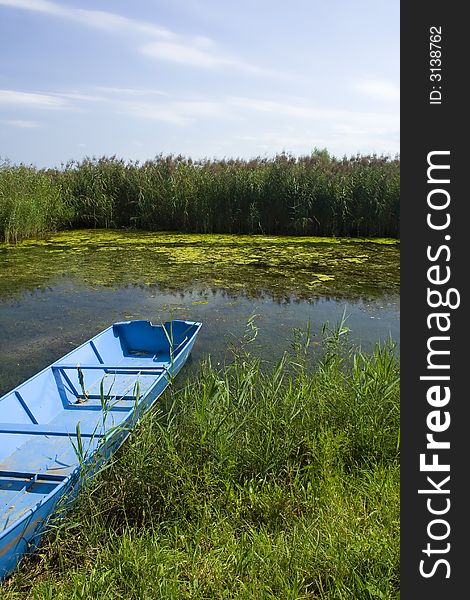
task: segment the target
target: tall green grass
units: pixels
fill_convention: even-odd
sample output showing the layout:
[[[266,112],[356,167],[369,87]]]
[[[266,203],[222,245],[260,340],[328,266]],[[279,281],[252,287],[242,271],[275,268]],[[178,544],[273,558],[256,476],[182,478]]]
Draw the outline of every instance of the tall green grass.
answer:
[[[293,352],[269,370],[255,357],[240,351],[229,366],[217,370],[207,360],[197,378],[166,394],[159,409],[146,416],[111,465],[82,492],[71,514],[52,530],[44,546],[3,586],[3,598],[105,598],[140,599],[147,598],[202,599],[214,598],[339,599],[390,599],[399,597],[399,364],[391,346],[377,347],[371,355],[342,351],[340,329],[327,338],[322,360],[310,369],[310,353],[298,337]]]
[[[0,231],[8,231],[8,211],[12,212],[24,193],[21,177],[26,169],[30,177],[27,196],[33,200],[34,176],[38,184],[37,219],[44,213],[40,189],[46,180],[60,199],[53,225],[62,226],[67,222],[73,227],[136,227],[149,230],[173,230],[204,233],[252,233],[339,236],[399,236],[399,160],[373,156],[358,156],[340,159],[332,157],[325,151],[315,151],[310,155],[297,158],[283,153],[272,158],[194,161],[180,156],[159,156],[145,163],[127,162],[115,157],[84,160],[67,164],[63,169],[42,171],[17,167],[15,185],[4,186],[5,173],[15,172],[14,168],[0,169],[0,183],[7,206],[0,217]],[[63,208],[64,204],[74,214],[64,219]],[[25,229],[25,237],[31,234]]]
[[[63,198],[60,188],[51,176],[46,173],[24,165],[14,166],[4,161],[0,166],[0,241],[15,242],[21,239],[40,236],[47,232],[63,226],[73,219],[74,211]]]

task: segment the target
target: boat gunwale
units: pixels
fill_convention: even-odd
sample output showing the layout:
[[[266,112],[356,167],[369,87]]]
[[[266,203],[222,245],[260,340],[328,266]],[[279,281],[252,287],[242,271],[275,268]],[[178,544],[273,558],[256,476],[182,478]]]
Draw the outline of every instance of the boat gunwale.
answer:
[[[80,476],[80,472],[85,465],[96,455],[98,448],[95,448],[88,458],[83,464],[79,464],[69,473],[45,496],[29,509],[20,517],[0,532],[0,541],[8,535],[16,528],[21,526],[23,522],[32,516],[39,508],[45,504],[73,479],[74,476]],[[71,351],[14,388],[1,397],[0,401],[23,385],[34,379],[58,363],[89,343],[91,339],[95,339],[104,334],[112,328],[114,324],[108,327],[93,337],[84,342]],[[187,341],[177,353],[165,374],[169,372],[173,375],[172,371],[177,362],[183,355],[188,350],[188,346],[193,343],[202,326],[202,322],[198,322],[182,320],[191,326],[196,326],[194,331]],[[113,437],[124,431],[125,434],[121,441],[120,446],[124,443],[131,433],[131,428],[123,426],[135,411],[136,406],[130,408],[122,422],[116,428],[112,435],[108,438],[104,437],[104,444],[111,441]],[[154,388],[165,376],[163,375],[156,378],[152,384],[142,397],[141,401],[148,397],[151,392]],[[157,399],[159,395],[154,398],[151,405],[146,409],[148,410]],[[168,387],[168,379],[162,393]],[[50,517],[54,511],[52,511],[46,518]],[[90,478],[96,474],[91,473]]]
[[[91,338],[90,338],[66,354],[36,373],[7,392],[0,397],[0,402],[12,393],[21,388],[28,383],[32,381],[50,369],[55,366],[62,360],[68,357],[75,352],[89,344],[90,340],[95,339],[99,337],[111,329],[114,325],[111,325]]]
[[[0,540],[8,535],[13,530],[18,527],[52,497],[57,494],[60,489],[70,482],[73,476],[77,474],[81,469],[81,465],[77,465],[69,474],[65,476],[63,480],[58,482],[54,489],[45,496],[29,509],[20,517],[15,521],[14,521],[7,527],[0,532]]]
[[[74,353],[89,344],[91,340],[95,340],[103,335],[112,328],[117,323],[114,323],[90,338],[66,354],[33,375],[13,388],[8,391],[0,397],[0,402],[20,388],[41,375],[53,367],[57,366],[61,361],[67,358]],[[197,322],[182,320],[190,325],[195,325],[197,326],[192,336],[188,340],[188,342],[197,335],[202,325],[202,322]],[[171,323],[173,321],[168,321],[157,326],[163,326],[167,323]],[[129,323],[133,321],[123,321],[122,323]],[[153,326],[155,326],[151,321],[147,321]],[[186,345],[180,350],[182,351]]]

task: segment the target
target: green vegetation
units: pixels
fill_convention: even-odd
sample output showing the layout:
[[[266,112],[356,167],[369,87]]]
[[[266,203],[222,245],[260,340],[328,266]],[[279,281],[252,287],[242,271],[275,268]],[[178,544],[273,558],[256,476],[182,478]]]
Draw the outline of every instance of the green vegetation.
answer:
[[[157,409],[146,416],[113,460],[112,468],[106,469],[82,492],[70,515],[53,528],[42,548],[3,585],[2,598],[61,599],[69,598],[172,599],[244,598],[297,599],[394,599],[399,597],[399,379],[398,360],[390,346],[378,347],[370,356],[345,348],[346,330],[342,325],[324,336],[322,359],[312,368],[309,333],[296,332],[291,351],[271,370],[241,347],[228,365],[218,371],[207,360],[198,378],[166,393]]]
[[[399,243],[392,239],[330,238],[247,235],[154,233],[108,230],[78,230],[70,232],[61,232],[40,240],[28,240],[15,244],[0,244],[0,299],[28,289],[44,288],[63,281],[65,275],[77,285],[98,286],[157,285],[160,290],[174,292],[222,289],[230,293],[254,298],[267,294],[277,299],[293,297],[311,300],[324,294],[341,298],[376,297],[386,293],[399,293]]]
[[[0,239],[15,240],[37,235],[48,229],[71,227],[130,227],[158,231],[167,230],[200,233],[246,233],[332,236],[399,237],[399,160],[385,157],[365,156],[337,159],[318,149],[310,155],[298,158],[283,154],[270,159],[193,161],[180,156],[159,156],[142,164],[125,161],[115,158],[86,159],[79,163],[73,162],[60,169],[38,171],[31,167],[0,165]],[[22,216],[25,204],[28,217],[25,221]]]
[[[24,166],[12,166],[4,162],[0,167],[0,239],[9,242],[15,242],[21,239],[40,236],[61,226],[66,222],[73,218],[73,211],[64,201],[59,187],[53,181],[49,175],[42,171],[38,171],[33,168]]]

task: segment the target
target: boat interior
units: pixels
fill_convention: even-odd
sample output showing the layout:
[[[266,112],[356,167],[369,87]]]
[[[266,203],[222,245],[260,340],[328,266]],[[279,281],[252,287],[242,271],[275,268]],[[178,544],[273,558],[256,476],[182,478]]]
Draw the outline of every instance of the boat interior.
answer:
[[[201,324],[175,320],[158,326],[146,321],[128,321],[113,325],[0,398],[0,532],[48,494],[77,467],[83,454],[90,457],[105,437],[119,430],[138,408],[142,398],[157,397],[167,385],[169,376],[186,347],[197,332]]]

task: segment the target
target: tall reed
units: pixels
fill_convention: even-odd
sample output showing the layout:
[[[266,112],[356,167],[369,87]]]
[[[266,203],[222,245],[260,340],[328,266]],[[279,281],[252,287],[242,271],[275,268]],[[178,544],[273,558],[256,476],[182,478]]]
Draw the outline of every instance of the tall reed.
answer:
[[[48,180],[51,188],[60,200],[53,223],[58,226],[69,222],[71,227],[134,227],[150,230],[170,230],[205,233],[254,233],[333,236],[399,237],[399,159],[374,156],[356,156],[340,159],[331,156],[325,151],[316,150],[310,155],[296,158],[287,154],[280,154],[272,158],[205,160],[193,161],[182,156],[159,156],[143,163],[122,160],[116,157],[88,158],[80,162],[70,162],[62,169],[43,171],[22,167],[3,169],[0,181],[10,212],[14,212],[25,194],[30,199],[34,197],[34,183],[40,188]],[[20,180],[25,168],[31,176],[27,194]],[[16,177],[15,184],[4,185],[5,171]],[[73,214],[72,218],[64,219],[62,206],[66,206]],[[44,214],[44,207],[39,201],[34,209],[39,214]],[[26,227],[24,237],[32,235]],[[50,221],[50,215],[42,221]],[[17,237],[22,233],[19,227]]]
[[[67,204],[62,195],[59,187],[50,174],[25,165],[13,166],[4,161],[0,166],[0,239],[9,242],[15,242],[24,238],[39,236],[47,232],[64,226],[72,221],[74,214],[72,207]]]

